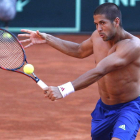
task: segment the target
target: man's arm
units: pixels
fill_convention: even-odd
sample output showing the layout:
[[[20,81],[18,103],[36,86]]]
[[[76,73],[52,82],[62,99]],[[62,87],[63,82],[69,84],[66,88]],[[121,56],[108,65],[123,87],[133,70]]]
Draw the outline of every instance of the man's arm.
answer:
[[[55,37],[51,35],[49,35],[46,37],[47,43],[47,44],[58,50],[63,53],[67,55],[68,55],[79,58],[83,58],[88,56],[92,54],[93,54],[93,45],[91,39],[92,38],[88,38],[88,39],[84,41],[80,44],[74,42],[63,40],[59,38]]]
[[[120,46],[118,46],[115,52],[106,57],[97,64],[96,68],[90,70],[72,82],[72,84],[74,87],[75,91],[78,90],[85,88],[94,83],[100,79],[107,74],[111,72],[122,68],[126,66],[137,59],[140,55],[140,44],[131,42],[132,41],[125,41],[125,45],[123,42]]]
[[[59,85],[58,87],[50,87],[45,91],[47,92],[46,96],[50,98],[52,100],[58,99],[64,97],[73,91],[73,89],[69,86],[74,86],[73,87],[75,91],[85,88],[94,83],[100,79],[107,74],[111,72],[122,68],[126,66],[137,59],[140,55],[140,48],[139,43],[131,43],[130,41],[126,41],[124,45],[124,42],[122,45],[118,46],[115,52],[106,57],[97,64],[96,68],[90,70],[84,74],[79,77],[75,80],[71,82],[71,85],[70,84],[65,84],[60,86],[59,90],[58,89]],[[69,90],[67,92],[66,94],[65,92],[63,96],[63,92],[60,88]]]
[[[49,34],[43,33],[38,32],[40,31],[34,31],[22,29],[21,31],[24,32],[26,32],[26,34],[20,34],[17,36],[21,37],[25,37],[29,38],[21,41],[20,42],[22,43],[27,42],[31,42],[26,46],[25,47],[25,48],[35,44],[43,44],[45,43],[49,45],[63,53],[70,56],[79,58],[83,58],[88,56],[92,54],[93,54],[93,44],[91,38],[91,37],[88,39],[84,41],[80,44],[74,42],[63,40],[59,38],[53,36]]]

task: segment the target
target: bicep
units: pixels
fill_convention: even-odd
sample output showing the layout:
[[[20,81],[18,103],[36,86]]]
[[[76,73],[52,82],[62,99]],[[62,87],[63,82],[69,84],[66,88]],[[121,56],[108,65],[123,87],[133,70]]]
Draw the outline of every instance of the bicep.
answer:
[[[84,58],[92,54],[93,54],[93,44],[91,38],[88,39],[84,41],[79,45],[79,49],[80,57],[83,58]]]

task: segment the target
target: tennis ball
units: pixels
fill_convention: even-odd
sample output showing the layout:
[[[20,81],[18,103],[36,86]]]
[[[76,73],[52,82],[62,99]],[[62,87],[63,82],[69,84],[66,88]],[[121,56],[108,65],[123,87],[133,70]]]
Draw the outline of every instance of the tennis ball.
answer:
[[[23,68],[23,71],[27,74],[32,74],[34,71],[34,66],[30,64],[26,64]]]
[[[8,33],[4,33],[3,36],[3,38],[12,38],[12,36]]]

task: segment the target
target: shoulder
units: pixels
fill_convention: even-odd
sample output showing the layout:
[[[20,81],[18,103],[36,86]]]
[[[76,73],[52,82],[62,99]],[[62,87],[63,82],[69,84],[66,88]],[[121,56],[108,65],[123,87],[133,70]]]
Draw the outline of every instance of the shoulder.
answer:
[[[140,41],[137,37],[135,38],[136,37],[133,38],[125,39],[121,41],[116,44],[116,54],[117,54],[123,58],[131,59],[135,60],[140,57]]]
[[[116,44],[117,48],[127,48],[140,49],[140,39],[139,38],[134,36],[134,37],[127,39],[122,40],[120,41]]]
[[[91,37],[99,37],[99,34],[97,30],[96,30],[92,33]]]
[[[92,33],[91,38],[92,42],[96,40],[97,42],[98,39],[101,40],[101,36],[100,38],[98,31],[96,30]]]
[[[131,42],[133,46],[138,47],[140,48],[140,39],[138,37],[134,37],[130,40],[130,44]]]

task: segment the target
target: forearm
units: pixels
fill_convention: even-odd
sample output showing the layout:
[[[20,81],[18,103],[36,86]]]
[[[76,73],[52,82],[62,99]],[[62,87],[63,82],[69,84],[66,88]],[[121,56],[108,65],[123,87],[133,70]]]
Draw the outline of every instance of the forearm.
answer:
[[[95,69],[90,70],[76,79],[77,80],[72,81],[72,85],[74,86],[75,91],[85,88],[92,84],[96,82],[105,75],[101,72],[103,71],[99,71],[96,67]]]
[[[71,82],[66,83],[62,85],[58,86],[58,88],[63,98],[70,94],[70,93],[74,93],[72,92],[85,88],[94,83],[104,76],[103,71],[102,71],[97,68],[96,68],[94,69],[93,69],[80,76],[80,77],[75,80]]]
[[[79,58],[80,56],[80,48],[78,47],[80,47],[78,43],[76,43],[69,41],[63,40],[61,39],[48,34],[47,33],[46,40],[47,44],[60,51],[61,52],[70,56],[77,57]]]

